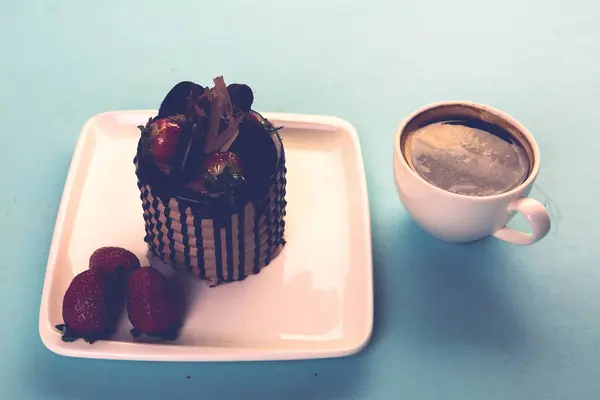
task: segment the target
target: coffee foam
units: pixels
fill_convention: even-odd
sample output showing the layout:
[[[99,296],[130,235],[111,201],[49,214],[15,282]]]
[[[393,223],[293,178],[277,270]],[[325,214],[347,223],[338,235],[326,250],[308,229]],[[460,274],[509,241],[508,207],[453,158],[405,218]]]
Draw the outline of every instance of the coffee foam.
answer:
[[[445,121],[434,121],[428,124],[422,121],[422,126],[413,124],[412,131],[406,134],[402,143],[404,156],[413,170],[430,183],[450,192],[473,196],[487,196],[506,192],[521,184],[528,176],[532,163],[527,146],[523,146],[521,142],[501,127],[489,124],[481,118],[458,120],[451,118]]]

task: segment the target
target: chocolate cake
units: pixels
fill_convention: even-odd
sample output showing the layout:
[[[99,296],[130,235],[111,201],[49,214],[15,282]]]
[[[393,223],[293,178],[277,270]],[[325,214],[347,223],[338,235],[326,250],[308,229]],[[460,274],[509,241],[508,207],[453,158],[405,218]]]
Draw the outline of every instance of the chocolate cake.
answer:
[[[164,99],[155,117],[149,119],[145,126],[139,126],[141,134],[134,162],[141,196],[145,229],[145,239],[152,254],[177,270],[187,271],[215,285],[244,279],[251,274],[257,274],[279,254],[285,244],[284,233],[286,171],[284,147],[277,128],[251,108],[254,98],[252,89],[243,83],[226,86],[222,77],[216,77],[212,88],[206,88],[192,82],[181,82],[174,86]]]

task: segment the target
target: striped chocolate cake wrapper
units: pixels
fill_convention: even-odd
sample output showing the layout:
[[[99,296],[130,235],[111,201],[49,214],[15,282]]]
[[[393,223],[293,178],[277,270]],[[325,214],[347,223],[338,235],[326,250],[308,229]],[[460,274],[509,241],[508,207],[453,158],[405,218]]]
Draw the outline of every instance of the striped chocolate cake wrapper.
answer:
[[[248,202],[241,211],[220,219],[203,218],[194,212],[194,206],[183,206],[172,196],[167,204],[153,195],[151,186],[137,181],[140,190],[145,224],[145,239],[153,255],[180,271],[186,271],[214,284],[243,280],[251,274],[256,274],[281,252],[284,242],[286,203],[286,172],[284,152],[277,134],[278,150],[281,156],[277,171],[266,198],[259,204]]]

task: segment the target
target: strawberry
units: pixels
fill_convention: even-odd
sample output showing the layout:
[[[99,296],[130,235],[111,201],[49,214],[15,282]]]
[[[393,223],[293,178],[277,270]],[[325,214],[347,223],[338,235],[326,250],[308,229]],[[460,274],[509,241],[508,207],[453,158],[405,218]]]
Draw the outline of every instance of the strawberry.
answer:
[[[121,247],[107,246],[95,250],[90,257],[89,262],[89,268],[94,269],[101,273],[105,278],[115,278],[118,272],[117,268],[122,268],[127,273],[132,271],[132,270],[140,267],[140,260],[130,251]]]
[[[179,296],[172,288],[164,275],[152,267],[145,267],[134,270],[129,277],[127,283],[127,309],[129,319],[133,326],[131,332],[134,337],[144,334],[166,340],[175,340],[182,324],[183,314],[183,305]]]
[[[95,269],[88,269],[75,276],[65,293],[63,300],[62,313],[64,324],[57,325],[56,328],[63,333],[62,340],[68,343],[82,337],[86,342],[91,343],[97,340],[107,338],[115,331],[120,309],[118,305],[119,296],[115,294],[114,285]]]
[[[208,155],[204,161],[202,169],[203,173],[200,179],[202,186],[210,193],[219,194],[228,193],[232,194],[232,190],[240,186],[244,183],[243,170],[241,160],[235,153],[229,152],[217,152]]]
[[[179,136],[182,129],[178,123],[179,119],[167,118],[163,118],[153,121],[150,125],[150,131],[151,143],[150,147],[156,161],[160,163],[168,164],[175,154],[179,140]]]
[[[209,155],[204,161],[203,167],[204,171],[216,177],[226,172],[233,174],[237,174],[241,175],[243,172],[241,161],[239,157],[235,153],[229,152],[218,152]]]

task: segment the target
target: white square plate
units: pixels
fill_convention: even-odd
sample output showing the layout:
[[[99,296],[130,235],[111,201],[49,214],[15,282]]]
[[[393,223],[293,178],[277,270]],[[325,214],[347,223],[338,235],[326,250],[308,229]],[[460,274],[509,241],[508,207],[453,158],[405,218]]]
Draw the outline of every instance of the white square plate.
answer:
[[[264,113],[275,125],[283,125],[281,132],[286,152],[288,170],[286,232],[287,245],[282,253],[260,273],[245,280],[211,288],[205,283],[192,278],[186,280],[189,296],[190,310],[178,340],[170,343],[135,343],[128,331],[131,327],[125,313],[114,339],[87,344],[82,340],[64,344],[54,326],[62,322],[62,298],[72,278],[87,267],[89,256],[96,248],[107,245],[123,246],[137,254],[143,264],[157,265],[158,261],[148,258],[144,235],[141,203],[133,163],[139,132],[136,126],[145,123],[155,110],[109,112],[92,117],[83,128],[74,153],[57,218],[43,290],[39,326],[42,341],[53,352],[66,356],[108,359],[169,361],[225,361],[302,359],[346,356],[361,350],[370,339],[373,321],[373,295],[370,223],[365,175],[357,133],[348,122],[334,117],[275,113]]]

